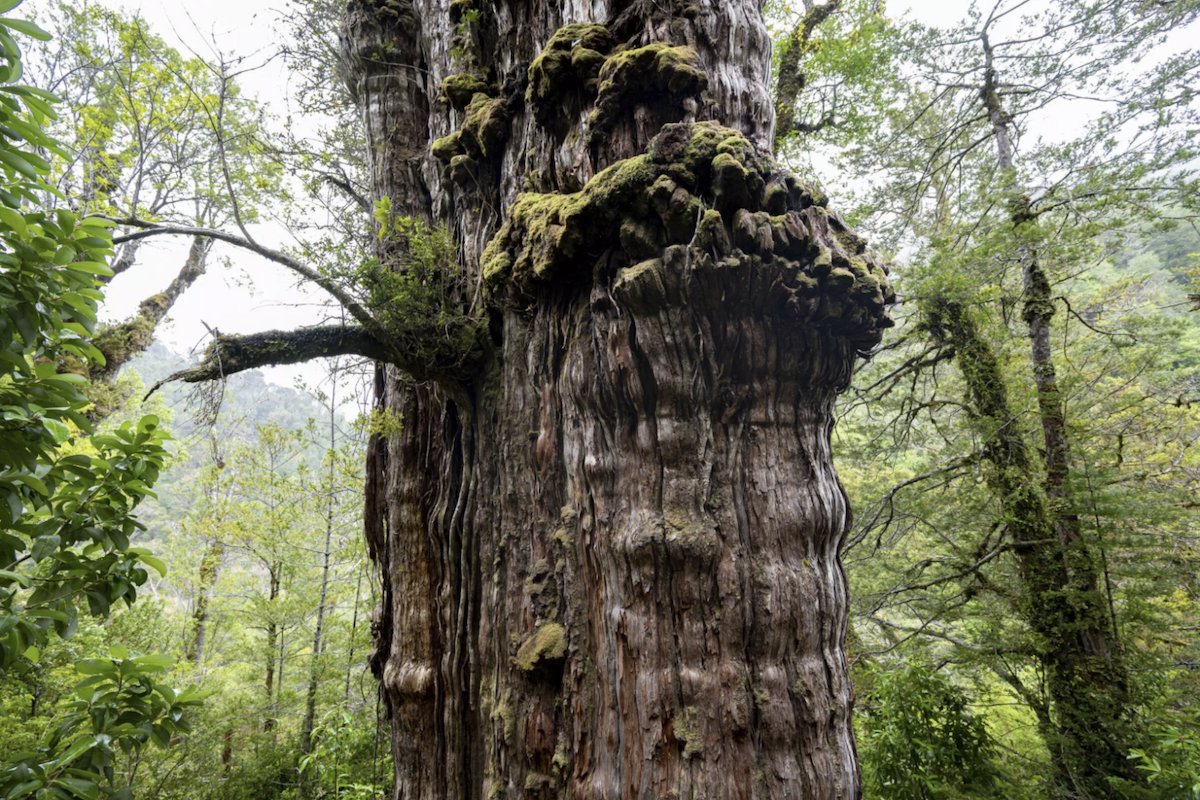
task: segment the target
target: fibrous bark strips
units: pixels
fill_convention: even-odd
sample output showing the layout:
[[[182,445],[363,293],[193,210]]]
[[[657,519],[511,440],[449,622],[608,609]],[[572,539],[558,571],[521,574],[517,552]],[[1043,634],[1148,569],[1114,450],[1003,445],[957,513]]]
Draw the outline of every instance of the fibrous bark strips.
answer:
[[[371,442],[367,505],[369,544],[385,575],[375,658],[392,721],[399,798],[563,797],[850,798],[858,794],[845,657],[846,586],[837,555],[849,513],[828,452],[834,396],[847,383],[855,356],[878,341],[891,295],[880,263],[815,192],[779,170],[760,149],[771,141],[769,43],[756,0],[662,3],[354,0],[345,31],[346,75],[367,123],[376,193],[400,213],[452,228],[468,283],[479,287],[476,309],[487,316],[491,351],[478,375],[461,381],[417,384],[392,367],[379,380],[379,401],[403,418],[400,434]]]

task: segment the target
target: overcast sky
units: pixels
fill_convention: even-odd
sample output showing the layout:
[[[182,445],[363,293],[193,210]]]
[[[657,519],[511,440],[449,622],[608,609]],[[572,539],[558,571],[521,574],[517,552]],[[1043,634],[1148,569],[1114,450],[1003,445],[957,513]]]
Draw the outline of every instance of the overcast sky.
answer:
[[[159,339],[183,354],[203,347],[208,326],[227,333],[245,333],[276,328],[292,328],[320,321],[320,311],[313,305],[323,300],[321,292],[297,288],[290,273],[243,250],[219,243],[214,247],[208,271],[174,306],[169,321],[159,328]],[[279,10],[286,7],[286,0],[99,0],[103,5],[142,15],[155,32],[184,51],[212,60],[214,41],[228,54],[268,56],[277,43]],[[112,282],[104,312],[107,319],[121,319],[133,313],[139,300],[165,287],[182,263],[187,242],[165,238],[149,239],[139,254],[139,266]],[[277,61],[245,76],[241,82],[248,94],[255,95],[280,117],[287,112],[288,74]],[[935,23],[959,18],[967,5],[966,0],[939,0],[935,1],[889,0],[888,7],[895,14],[911,14],[924,22]],[[289,386],[298,376],[313,384],[324,372],[318,364],[266,369],[268,379]],[[254,234],[265,244],[286,245],[285,232],[280,226],[263,225]],[[40,0],[26,0],[35,8]]]

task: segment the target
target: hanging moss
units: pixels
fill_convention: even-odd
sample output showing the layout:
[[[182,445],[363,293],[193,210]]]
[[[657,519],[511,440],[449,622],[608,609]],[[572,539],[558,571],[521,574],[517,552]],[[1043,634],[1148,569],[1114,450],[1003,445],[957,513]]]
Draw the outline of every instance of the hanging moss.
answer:
[[[546,127],[553,127],[564,116],[564,109],[572,99],[583,96],[589,99],[596,95],[600,71],[616,42],[605,26],[594,23],[575,23],[560,28],[551,38],[544,49],[529,65],[526,101],[539,123]]]
[[[515,658],[516,667],[528,673],[544,663],[558,661],[566,657],[567,645],[566,630],[561,624],[554,622],[542,624],[534,634],[525,640],[518,649]]]
[[[690,47],[655,43],[642,47],[620,51],[607,58],[599,72],[599,83],[596,107],[589,119],[590,135],[594,141],[604,136],[615,124],[623,113],[627,113],[640,104],[653,104],[660,107],[676,109],[689,99],[697,98],[707,87],[707,77],[701,69],[698,54]]]

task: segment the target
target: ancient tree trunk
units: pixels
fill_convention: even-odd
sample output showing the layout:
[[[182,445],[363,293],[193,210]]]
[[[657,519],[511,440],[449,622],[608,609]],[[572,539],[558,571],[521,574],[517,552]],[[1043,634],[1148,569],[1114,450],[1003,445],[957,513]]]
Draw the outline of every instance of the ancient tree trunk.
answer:
[[[833,397],[847,384],[855,355],[878,341],[890,292],[878,262],[815,193],[776,168],[765,151],[774,134],[768,93],[769,43],[756,0],[640,3],[600,0],[547,4],[516,0],[353,0],[345,26],[345,78],[364,112],[376,198],[396,213],[449,227],[458,245],[461,301],[484,320],[491,355],[473,380],[416,384],[392,368],[379,372],[378,399],[401,418],[401,432],[369,444],[367,540],[385,575],[373,666],[381,678],[391,720],[397,798],[854,798],[859,794],[845,657],[846,583],[837,555],[849,513],[830,460]],[[413,242],[385,234],[379,249],[385,265],[404,271]]]

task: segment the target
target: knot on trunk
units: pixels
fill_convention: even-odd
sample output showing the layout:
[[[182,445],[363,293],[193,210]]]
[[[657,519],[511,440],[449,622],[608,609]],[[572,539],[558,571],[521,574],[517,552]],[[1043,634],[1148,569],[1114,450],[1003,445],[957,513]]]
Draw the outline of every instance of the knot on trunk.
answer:
[[[843,338],[861,351],[874,346],[892,322],[886,307],[895,300],[882,259],[827,206],[824,194],[781,169],[739,133],[710,122],[666,125],[643,155],[621,161],[599,173],[576,194],[524,193],[510,207],[506,221],[484,251],[482,272],[491,291],[518,305],[552,289],[589,284],[609,290],[603,293],[626,307],[648,310],[681,302],[729,309],[734,306],[790,319]]]
[[[451,178],[460,185],[471,185],[476,179],[480,162],[490,159],[495,160],[502,154],[503,146],[508,134],[509,116],[506,101],[480,91],[475,93],[465,108],[465,116],[461,127],[448,135],[435,140],[430,151],[440,161],[449,166]]]

